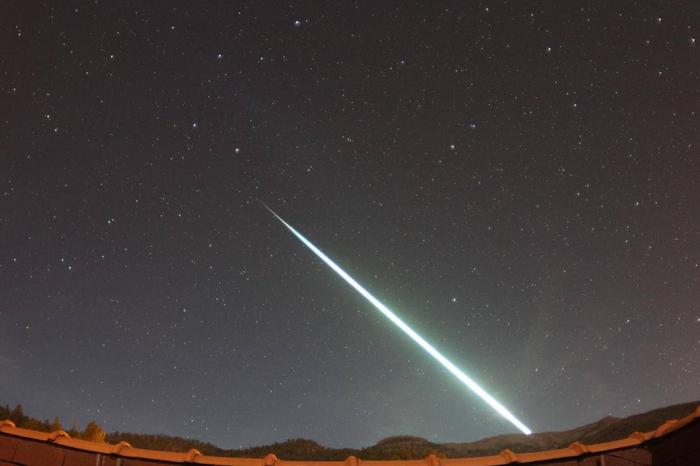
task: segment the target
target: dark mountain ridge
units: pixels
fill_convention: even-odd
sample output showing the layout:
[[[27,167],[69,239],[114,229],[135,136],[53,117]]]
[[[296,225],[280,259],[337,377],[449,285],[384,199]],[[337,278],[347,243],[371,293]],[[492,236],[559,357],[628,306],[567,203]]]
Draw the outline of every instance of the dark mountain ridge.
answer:
[[[290,460],[342,460],[352,455],[365,459],[417,459],[432,454],[442,457],[463,457],[489,455],[495,454],[507,448],[517,452],[524,452],[562,448],[576,441],[586,444],[599,443],[623,438],[636,431],[645,432],[653,430],[668,420],[681,418],[692,412],[700,402],[696,401],[656,409],[624,418],[605,417],[596,422],[565,431],[532,433],[529,437],[522,434],[508,434],[491,437],[472,442],[438,444],[417,436],[403,435],[384,438],[372,446],[360,449],[342,448],[328,448],[312,440],[299,438],[273,444],[241,449],[225,449],[206,442],[167,435],[118,432],[94,436],[95,423],[90,423],[84,433],[74,427],[70,430],[71,436],[93,439],[105,438],[110,444],[125,440],[134,447],[170,451],[184,451],[194,448],[205,454],[217,456],[260,457],[273,453],[280,458]],[[12,419],[18,426],[37,430],[50,431],[61,427],[57,418],[51,423],[26,416],[19,406],[13,410],[0,405],[0,419]]]

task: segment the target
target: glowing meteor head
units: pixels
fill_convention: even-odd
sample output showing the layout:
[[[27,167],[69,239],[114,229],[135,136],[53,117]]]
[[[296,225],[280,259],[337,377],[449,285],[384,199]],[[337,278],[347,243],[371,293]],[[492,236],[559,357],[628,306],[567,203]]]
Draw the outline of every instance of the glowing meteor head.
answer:
[[[528,436],[532,431],[519,420],[499,402],[489,394],[478,384],[449,360],[388,308],[370,293],[333,261],[306,238],[261,201],[259,202],[273,215],[295,236],[310,250],[369,302],[381,313],[414,341],[425,351],[497,412]]]

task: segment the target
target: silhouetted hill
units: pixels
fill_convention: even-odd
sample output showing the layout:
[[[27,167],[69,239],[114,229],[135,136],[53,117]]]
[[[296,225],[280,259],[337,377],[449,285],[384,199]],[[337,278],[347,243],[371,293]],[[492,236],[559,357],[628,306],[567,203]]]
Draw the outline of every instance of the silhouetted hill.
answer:
[[[405,445],[407,444],[414,445],[427,444],[431,443],[428,440],[421,437],[404,435],[402,436],[393,436],[384,438],[377,442],[376,447],[385,446]]]
[[[598,430],[588,432],[580,438],[582,443],[596,443],[603,442],[625,437],[636,431],[643,432],[647,432],[655,429],[663,423],[671,419],[678,419],[688,415],[700,402],[697,401],[688,403],[680,404],[656,409],[648,412],[630,416],[623,419],[617,419],[616,422],[605,425]]]
[[[645,432],[653,430],[669,419],[678,419],[691,413],[700,402],[696,401],[657,409],[621,419],[609,416],[593,423],[565,431],[535,433],[529,436],[521,434],[510,434],[487,438],[475,442],[442,444],[438,448],[439,454],[449,457],[491,455],[499,452],[506,448],[519,452],[524,452],[560,448],[565,447],[576,441],[583,443],[597,443],[624,438],[636,431]]]
[[[113,444],[124,441],[135,447],[167,451],[187,451],[194,448],[206,455],[219,456],[228,456],[230,451],[216,446],[210,443],[181,437],[156,434],[146,434],[123,432],[118,431],[113,433],[107,434],[105,441]]]
[[[401,459],[424,458],[430,454],[437,454],[439,445],[430,442],[424,438],[413,436],[404,435],[388,437],[379,441],[376,445],[362,449],[356,456],[366,459]]]
[[[509,434],[486,438],[475,442],[437,444],[420,437],[405,435],[384,438],[372,446],[361,449],[339,449],[325,447],[312,440],[298,438],[272,444],[242,449],[223,449],[207,442],[165,435],[118,432],[108,434],[105,440],[111,443],[126,441],[134,447],[170,451],[185,451],[194,448],[207,455],[249,457],[262,457],[272,452],[280,458],[290,460],[342,460],[352,455],[365,459],[418,459],[433,454],[443,457],[464,457],[496,454],[506,448],[519,452],[523,452],[561,448],[577,441],[584,443],[598,443],[623,438],[636,431],[646,432],[653,430],[669,419],[678,419],[691,413],[700,402],[696,401],[657,409],[622,419],[610,416],[593,423],[565,431],[535,433],[529,436],[518,434]],[[25,415],[20,405],[12,410],[8,407],[0,406],[0,420],[10,418],[17,426],[37,430],[50,431],[61,426],[57,417],[53,422],[38,420]],[[96,425],[93,421],[82,433],[75,426],[68,432],[73,436],[92,439]]]
[[[303,460],[325,459],[328,460],[343,460],[349,456],[357,454],[357,450],[351,449],[337,449],[325,447],[312,440],[297,438],[270,445],[235,450],[231,450],[228,454],[229,456],[252,457],[262,457],[273,452],[280,458],[291,458]]]

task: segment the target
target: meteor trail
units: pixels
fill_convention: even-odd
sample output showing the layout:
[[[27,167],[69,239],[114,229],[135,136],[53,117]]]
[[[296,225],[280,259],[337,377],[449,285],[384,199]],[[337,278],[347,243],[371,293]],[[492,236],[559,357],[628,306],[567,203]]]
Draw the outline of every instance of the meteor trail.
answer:
[[[489,394],[479,385],[444,356],[435,348],[405,323],[393,312],[372,295],[319,249],[265,204],[260,203],[273,215],[303,243],[334,271],[357,291],[378,310],[398,327],[457,378],[495,410],[514,425],[527,436],[532,431],[519,420],[499,402]]]

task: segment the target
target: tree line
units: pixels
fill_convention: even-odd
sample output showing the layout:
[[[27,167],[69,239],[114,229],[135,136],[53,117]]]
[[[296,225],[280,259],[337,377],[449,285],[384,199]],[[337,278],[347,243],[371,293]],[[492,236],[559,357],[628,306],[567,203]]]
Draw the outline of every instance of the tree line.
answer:
[[[433,445],[422,439],[397,437],[368,448],[360,449],[343,448],[339,449],[325,447],[312,440],[298,438],[263,446],[238,449],[224,449],[207,442],[173,436],[158,434],[146,434],[123,432],[106,433],[95,421],[90,421],[81,431],[74,420],[67,430],[56,416],[53,421],[36,419],[25,414],[22,405],[18,404],[14,408],[0,405],[0,420],[9,419],[18,427],[45,432],[64,430],[72,437],[97,442],[108,442],[114,444],[124,440],[134,447],[155,450],[182,452],[195,448],[207,456],[262,457],[271,452],[284,459],[313,460],[342,460],[352,455],[367,459],[404,459],[423,458],[429,454],[440,454]]]
[[[17,404],[12,410],[8,405],[0,406],[0,420],[8,419],[12,421],[16,427],[46,432],[51,432],[59,430],[64,430],[73,438],[77,438],[95,442],[104,442],[106,437],[106,432],[94,421],[90,421],[83,430],[79,430],[75,421],[74,421],[69,429],[64,428],[58,416],[53,421],[36,419],[25,414],[21,404]]]

